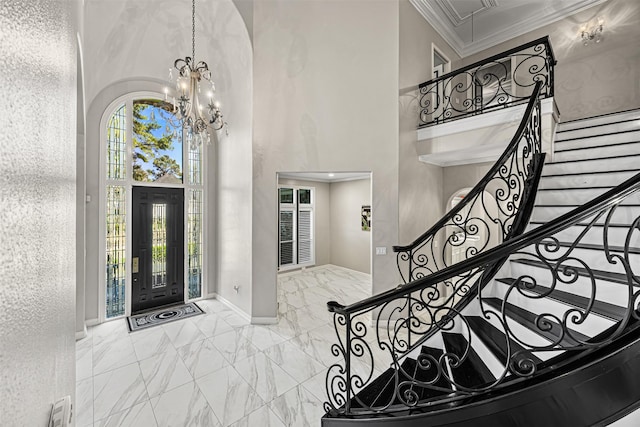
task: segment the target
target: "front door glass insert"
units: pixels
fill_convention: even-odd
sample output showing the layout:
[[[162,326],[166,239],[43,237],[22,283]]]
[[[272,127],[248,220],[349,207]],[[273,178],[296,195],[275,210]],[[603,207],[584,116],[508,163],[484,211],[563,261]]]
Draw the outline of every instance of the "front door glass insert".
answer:
[[[167,247],[167,238],[166,204],[155,204],[154,202],[152,209],[152,288],[154,289],[166,286],[167,280],[167,255],[166,251]]]

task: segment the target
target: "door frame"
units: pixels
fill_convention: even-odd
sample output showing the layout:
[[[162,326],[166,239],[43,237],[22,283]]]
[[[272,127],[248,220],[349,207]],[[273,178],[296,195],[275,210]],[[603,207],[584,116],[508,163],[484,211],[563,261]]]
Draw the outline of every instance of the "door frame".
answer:
[[[106,180],[106,151],[107,147],[106,128],[111,116],[119,106],[124,105],[127,110],[132,111],[134,100],[147,98],[164,99],[164,93],[153,91],[134,91],[118,97],[110,103],[103,112],[100,123],[99,174],[99,196],[98,205],[99,221],[98,232],[99,236],[98,271],[98,323],[120,319],[131,315],[132,292],[131,287],[132,280],[131,269],[132,247],[132,236],[130,229],[132,222],[132,186],[143,186],[163,188],[184,188],[184,293],[186,302],[202,300],[207,297],[207,287],[209,272],[207,265],[208,248],[207,237],[209,233],[209,210],[207,206],[209,197],[207,193],[208,185],[208,180],[207,166],[210,147],[206,144],[202,145],[201,159],[202,185],[190,185],[184,178],[182,184],[176,184],[135,181],[129,172],[124,179],[117,182]],[[125,204],[126,211],[125,216],[126,229],[125,250],[126,267],[125,280],[125,312],[122,316],[106,317],[106,285],[104,273],[106,269],[105,245],[106,239],[106,186],[116,184],[125,188],[126,195]],[[188,224],[189,192],[192,188],[202,190],[202,274],[201,297],[188,299]],[[133,128],[131,120],[127,120],[125,129],[126,135],[126,170],[130,171],[133,159],[133,148],[131,139]],[[189,160],[189,152],[187,144],[183,142],[183,177],[187,169]]]
[[[176,272],[177,275],[182,277],[183,284],[182,288],[181,301],[169,302],[152,307],[148,307],[143,309],[138,309],[135,314],[142,313],[159,309],[165,306],[181,304],[185,303],[185,299],[188,295],[184,294],[189,290],[186,289],[185,282],[187,278],[185,275],[185,253],[188,248],[184,246],[187,240],[184,235],[186,222],[184,205],[185,201],[185,192],[184,188],[175,188],[156,186],[152,187],[146,186],[140,186],[134,185],[132,187],[132,218],[136,209],[140,206],[141,200],[138,200],[138,206],[133,206],[135,202],[134,195],[137,191],[144,191],[144,189],[158,190],[168,196],[175,190],[180,194],[180,201],[182,209],[178,211],[179,218],[182,226],[182,238],[181,247],[183,255],[182,260],[178,260],[182,266],[182,274]],[[137,290],[132,279],[131,286],[132,296],[131,300],[132,312],[133,314],[133,305],[141,303],[134,299],[134,294]],[[133,270],[133,260],[136,258],[141,259],[139,252],[137,257],[133,257],[136,248],[132,243],[132,256],[129,262],[130,269]],[[136,232],[134,231],[135,221],[131,221],[131,237],[133,242]],[[171,277],[168,274],[169,263],[168,252],[167,250],[166,266],[167,278]],[[155,200],[149,200],[150,205],[155,207]],[[148,230],[137,230],[138,233],[146,233]],[[150,256],[153,257],[153,247],[151,247]],[[169,211],[167,207],[167,220],[169,219]],[[170,222],[167,221],[167,230],[168,232]],[[153,280],[152,274],[146,279]],[[153,218],[150,224],[153,228]],[[151,287],[150,293],[153,293],[153,288]],[[177,227],[177,231],[180,232],[180,227]],[[152,259],[146,259],[147,263]],[[168,280],[165,286],[169,286]],[[138,215],[140,215],[140,210],[138,210]],[[138,297],[140,292],[138,287]],[[141,236],[138,234],[138,240]],[[136,273],[131,271],[132,275]],[[167,197],[167,202],[170,200]]]

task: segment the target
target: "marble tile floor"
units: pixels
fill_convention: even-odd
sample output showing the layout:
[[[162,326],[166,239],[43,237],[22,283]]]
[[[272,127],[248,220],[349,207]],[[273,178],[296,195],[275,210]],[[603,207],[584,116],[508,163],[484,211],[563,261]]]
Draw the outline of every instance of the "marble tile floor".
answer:
[[[214,427],[223,426],[244,427],[319,426],[323,414],[322,403],[326,400],[324,384],[327,369],[336,359],[330,354],[330,346],[335,341],[332,316],[326,309],[326,302],[333,299],[345,304],[355,302],[370,295],[371,283],[370,275],[330,265],[281,274],[278,280],[279,322],[275,326],[252,325],[230,308],[216,300],[205,300],[198,302],[207,314],[132,333],[128,332],[124,318],[90,328],[87,337],[76,342],[77,373],[76,396],[76,427],[133,426],[137,427],[172,426]]]

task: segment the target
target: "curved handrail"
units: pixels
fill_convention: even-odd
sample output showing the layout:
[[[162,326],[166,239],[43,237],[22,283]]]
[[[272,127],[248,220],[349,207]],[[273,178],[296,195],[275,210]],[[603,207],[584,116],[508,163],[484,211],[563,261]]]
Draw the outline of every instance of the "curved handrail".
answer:
[[[625,216],[626,232],[622,246],[609,245],[609,228],[619,207],[625,199],[640,193],[640,173],[618,186],[544,225],[513,238],[487,251],[433,274],[347,306],[332,301],[327,304],[329,311],[334,313],[334,324],[339,342],[332,346],[333,355],[343,357],[344,367],[339,363],[332,365],[327,373],[327,388],[329,399],[324,408],[334,414],[377,413],[450,402],[501,388],[514,380],[529,378],[562,365],[567,360],[555,361],[550,365],[538,362],[530,352],[553,352],[570,350],[566,355],[575,361],[576,350],[584,350],[584,355],[613,341],[622,335],[633,319],[640,321],[640,275],[637,271],[639,262],[630,257],[640,255],[635,247],[640,229],[640,213]],[[466,304],[476,300],[479,305],[478,316],[495,319],[504,335],[507,357],[502,372],[486,384],[468,385],[460,384],[451,374],[467,357],[471,349],[471,328],[460,306],[446,307],[432,298],[438,284],[455,277],[461,277],[484,284],[496,276],[495,264],[514,255],[530,258],[536,261],[544,274],[545,285],[538,285],[536,277],[526,273],[511,279],[504,287],[497,306],[492,291],[483,294],[483,286],[468,287],[462,294]],[[586,337],[572,327],[582,325],[595,314],[598,273],[576,253],[584,236],[597,225],[602,227],[603,244],[602,248],[603,266],[616,266],[626,286],[627,307],[620,312],[612,326]],[[550,343],[546,344],[530,344],[508,325],[508,306],[517,307],[521,299],[537,300],[551,296],[561,285],[576,288],[579,275],[586,280],[580,286],[587,291],[578,305],[568,305],[564,312],[535,312],[535,326]],[[465,348],[447,351],[438,358],[425,353],[417,357],[415,369],[409,372],[401,361],[413,348],[406,334],[428,335],[435,329],[445,331],[451,330],[456,322],[469,338]],[[384,363],[393,367],[394,395],[383,402],[362,400],[356,392],[369,384],[379,363],[380,350],[387,356]],[[571,242],[562,243],[555,235],[570,227],[578,224],[585,227]],[[434,397],[422,401],[414,388],[439,391]],[[376,318],[373,322],[374,341],[367,339],[367,325],[373,313]],[[429,379],[418,378],[418,371],[429,373]]]
[[[536,82],[544,82],[540,95],[541,99],[552,97],[554,93],[554,69],[556,61],[548,36],[546,36],[466,66],[420,84],[418,88],[420,97],[419,128],[435,125],[498,109],[525,103],[529,96],[529,92]]]
[[[513,161],[513,157],[519,155],[518,150],[522,150],[521,157],[528,160],[536,153],[541,152],[540,102],[538,98],[542,83],[537,82],[520,123],[513,137],[500,157],[484,176],[458,205],[447,212],[444,216],[425,232],[411,243],[407,245],[393,246],[393,251],[397,253],[397,266],[403,281],[407,283],[419,278],[425,271],[433,274],[433,268],[437,269],[439,263],[446,265],[445,261],[436,261],[436,251],[434,247],[427,248],[432,256],[421,254],[417,257],[416,253],[430,241],[434,244],[436,235],[448,226],[452,226],[462,231],[463,238],[447,238],[441,249],[443,254],[448,244],[452,246],[461,246],[469,236],[468,232],[469,224],[478,228],[476,218],[470,218],[470,212],[465,215],[463,211],[468,210],[480,201],[485,214],[490,217],[482,195],[489,185],[501,178],[505,182],[508,199],[504,194],[505,186],[498,187],[493,194],[499,213],[504,214],[504,218],[489,218],[495,223],[500,225],[503,241],[508,238],[510,231],[510,222],[518,211],[518,203],[524,188],[519,193],[510,173],[504,173],[508,163]],[[530,168],[523,167],[524,171],[518,171],[523,184],[530,173]],[[401,261],[408,261],[408,271],[406,277],[401,266]],[[490,231],[486,242],[481,242],[481,250],[487,248]],[[521,147],[523,140],[525,145]],[[477,252],[473,251],[472,256]]]
[[[522,234],[478,255],[405,285],[398,285],[398,287],[349,305],[344,306],[333,301],[327,304],[329,311],[344,314],[352,313],[383,304],[400,296],[419,291],[457,276],[467,271],[483,266],[503,257],[508,256],[542,238],[553,235],[592,216],[596,212],[608,209],[616,205],[633,193],[640,191],[640,172],[621,184],[587,203],[541,226]]]

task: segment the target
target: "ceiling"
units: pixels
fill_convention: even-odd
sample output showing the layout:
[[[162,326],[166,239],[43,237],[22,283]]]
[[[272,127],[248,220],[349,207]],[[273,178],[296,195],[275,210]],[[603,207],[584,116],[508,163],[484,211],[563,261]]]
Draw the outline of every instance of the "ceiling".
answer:
[[[544,26],[578,12],[606,1],[607,0],[409,0],[427,21],[451,46],[462,58]]]
[[[279,178],[284,178],[309,181],[330,182],[350,181],[352,180],[369,179],[372,175],[368,172],[289,172],[291,173],[281,172],[277,174]]]

